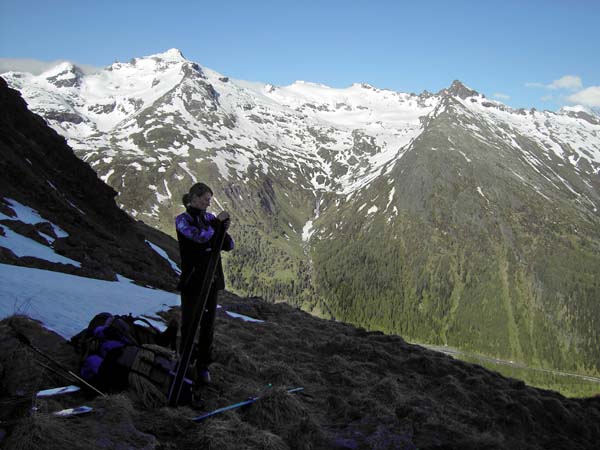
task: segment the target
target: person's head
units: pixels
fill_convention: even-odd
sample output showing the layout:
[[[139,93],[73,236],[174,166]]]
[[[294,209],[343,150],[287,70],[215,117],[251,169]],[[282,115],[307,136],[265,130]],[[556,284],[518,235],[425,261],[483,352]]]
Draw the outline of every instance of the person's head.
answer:
[[[213,195],[213,192],[210,187],[203,183],[195,183],[190,189],[188,193],[184,195],[182,200],[184,205],[187,207],[190,206],[194,208],[202,210],[206,210],[210,205],[211,200]]]

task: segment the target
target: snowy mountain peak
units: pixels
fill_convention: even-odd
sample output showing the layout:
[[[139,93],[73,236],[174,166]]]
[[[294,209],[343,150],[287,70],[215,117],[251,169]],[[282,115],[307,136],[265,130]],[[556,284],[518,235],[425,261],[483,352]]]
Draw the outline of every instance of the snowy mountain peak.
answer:
[[[84,75],[83,71],[77,66],[69,62],[62,62],[57,65],[42,73],[40,77],[44,79],[49,83],[59,88],[71,87],[75,87],[79,86]]]
[[[180,50],[175,48],[171,48],[165,52],[153,55],[148,56],[147,58],[156,58],[161,59],[167,61],[172,61],[179,62],[188,61]]]
[[[185,58],[181,52],[177,49],[170,49],[165,52],[147,56],[140,58],[134,58],[128,62],[116,62],[104,70],[111,72],[120,72],[124,74],[128,77],[135,73],[142,74],[152,72],[157,74],[169,71],[174,68],[179,69],[185,65],[193,64]]]
[[[67,61],[63,61],[54,66],[47,70],[41,74],[45,77],[50,77],[58,75],[67,72],[81,72],[81,69],[80,69],[72,63]]]
[[[466,86],[459,80],[454,80],[450,87],[439,92],[439,95],[449,95],[458,97],[464,99],[470,97],[479,96],[480,94],[476,91]]]

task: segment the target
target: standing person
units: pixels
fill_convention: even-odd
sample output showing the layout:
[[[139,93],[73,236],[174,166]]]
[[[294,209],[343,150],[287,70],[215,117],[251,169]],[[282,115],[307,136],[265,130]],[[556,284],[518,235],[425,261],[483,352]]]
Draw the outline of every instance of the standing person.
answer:
[[[176,217],[175,221],[182,266],[182,271],[178,287],[181,292],[181,348],[189,333],[196,331],[189,328],[193,320],[192,316],[195,303],[201,290],[217,228],[221,226],[225,227],[225,239],[221,250],[228,251],[233,249],[234,241],[226,231],[229,227],[230,219],[228,212],[223,211],[216,217],[206,210],[210,206],[213,192],[205,183],[195,183],[182,198],[186,211]],[[208,368],[211,360],[218,291],[225,289],[224,275],[220,258],[219,258],[201,322],[199,338],[192,355],[192,362],[195,361],[196,381],[207,383],[211,382]]]

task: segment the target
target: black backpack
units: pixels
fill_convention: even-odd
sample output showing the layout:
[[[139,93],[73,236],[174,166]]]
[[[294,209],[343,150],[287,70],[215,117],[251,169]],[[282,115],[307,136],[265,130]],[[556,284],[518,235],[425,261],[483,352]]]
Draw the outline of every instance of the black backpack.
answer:
[[[81,376],[100,389],[110,392],[120,391],[129,388],[133,390],[146,406],[151,407],[163,406],[165,404],[177,363],[175,348],[178,324],[172,321],[166,330],[162,333],[146,319],[130,315],[124,316],[116,316],[109,313],[100,313],[91,320],[87,328],[72,338],[71,342],[81,356]],[[183,388],[184,401],[191,401],[192,382],[187,380]]]

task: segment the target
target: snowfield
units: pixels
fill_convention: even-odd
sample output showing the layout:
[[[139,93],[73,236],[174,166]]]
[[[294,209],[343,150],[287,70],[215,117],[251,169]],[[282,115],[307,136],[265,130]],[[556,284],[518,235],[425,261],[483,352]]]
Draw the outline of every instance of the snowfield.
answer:
[[[49,329],[68,339],[83,329],[95,315],[101,312],[109,312],[113,314],[132,314],[136,316],[145,315],[155,317],[157,312],[179,304],[179,295],[155,289],[145,288],[134,284],[124,277],[119,277],[118,283],[76,276],[44,270],[0,264],[0,317],[4,318],[13,314],[23,314],[41,322]]]

